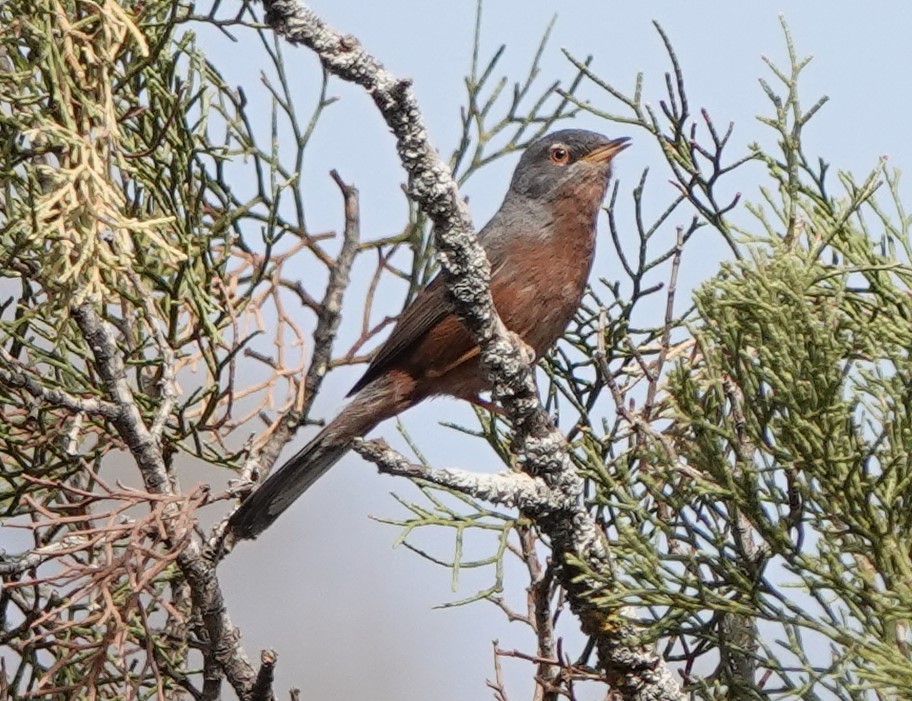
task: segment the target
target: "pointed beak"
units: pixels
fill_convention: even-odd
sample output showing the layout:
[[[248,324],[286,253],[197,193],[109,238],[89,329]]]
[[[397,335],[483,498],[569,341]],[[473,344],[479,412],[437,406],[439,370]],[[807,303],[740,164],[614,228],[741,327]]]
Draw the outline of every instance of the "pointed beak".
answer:
[[[583,157],[579,160],[598,165],[607,163],[617,154],[628,147],[631,140],[627,137],[622,137],[610,141],[606,144],[597,148]]]

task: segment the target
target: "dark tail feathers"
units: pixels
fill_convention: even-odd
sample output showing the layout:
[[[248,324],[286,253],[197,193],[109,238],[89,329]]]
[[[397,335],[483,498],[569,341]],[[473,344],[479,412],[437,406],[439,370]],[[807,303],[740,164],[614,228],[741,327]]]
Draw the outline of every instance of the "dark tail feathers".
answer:
[[[246,498],[230,519],[228,527],[238,538],[251,539],[256,537],[269,526],[316,481],[349,451],[354,438],[368,433],[380,422],[397,414],[420,400],[413,394],[414,382],[405,375],[394,376],[388,372],[360,390],[350,404],[311,441]]]
[[[350,450],[350,443],[334,444],[328,441],[327,430],[323,429],[319,434],[246,498],[230,519],[228,527],[240,539],[254,539],[267,528],[297,499]]]

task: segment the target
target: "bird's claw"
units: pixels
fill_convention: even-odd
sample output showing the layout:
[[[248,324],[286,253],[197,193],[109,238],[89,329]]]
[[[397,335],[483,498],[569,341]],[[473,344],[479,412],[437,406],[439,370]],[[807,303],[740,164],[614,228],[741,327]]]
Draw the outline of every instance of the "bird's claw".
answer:
[[[533,348],[525,342],[523,338],[517,333],[508,330],[508,334],[511,339],[518,348],[523,362],[528,365],[532,365],[537,359],[536,354]]]

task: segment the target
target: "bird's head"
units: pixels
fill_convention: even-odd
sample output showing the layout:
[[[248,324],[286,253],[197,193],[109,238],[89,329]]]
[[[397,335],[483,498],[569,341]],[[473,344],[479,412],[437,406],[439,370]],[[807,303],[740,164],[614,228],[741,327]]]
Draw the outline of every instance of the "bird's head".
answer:
[[[625,137],[613,139],[592,131],[576,129],[569,129],[551,133],[530,144],[524,152],[514,173],[510,189],[514,195],[539,200],[548,200],[573,194],[577,190],[586,196],[598,197],[598,202],[602,200],[611,172],[611,163],[614,157],[629,145],[629,139]]]

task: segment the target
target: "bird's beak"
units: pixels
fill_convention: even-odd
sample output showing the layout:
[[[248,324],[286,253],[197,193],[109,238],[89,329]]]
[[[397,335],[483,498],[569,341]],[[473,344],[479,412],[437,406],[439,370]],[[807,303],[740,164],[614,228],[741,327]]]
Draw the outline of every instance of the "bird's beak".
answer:
[[[630,139],[627,137],[622,137],[610,141],[606,144],[597,148],[580,159],[583,161],[598,165],[607,163],[617,154],[629,146]]]

